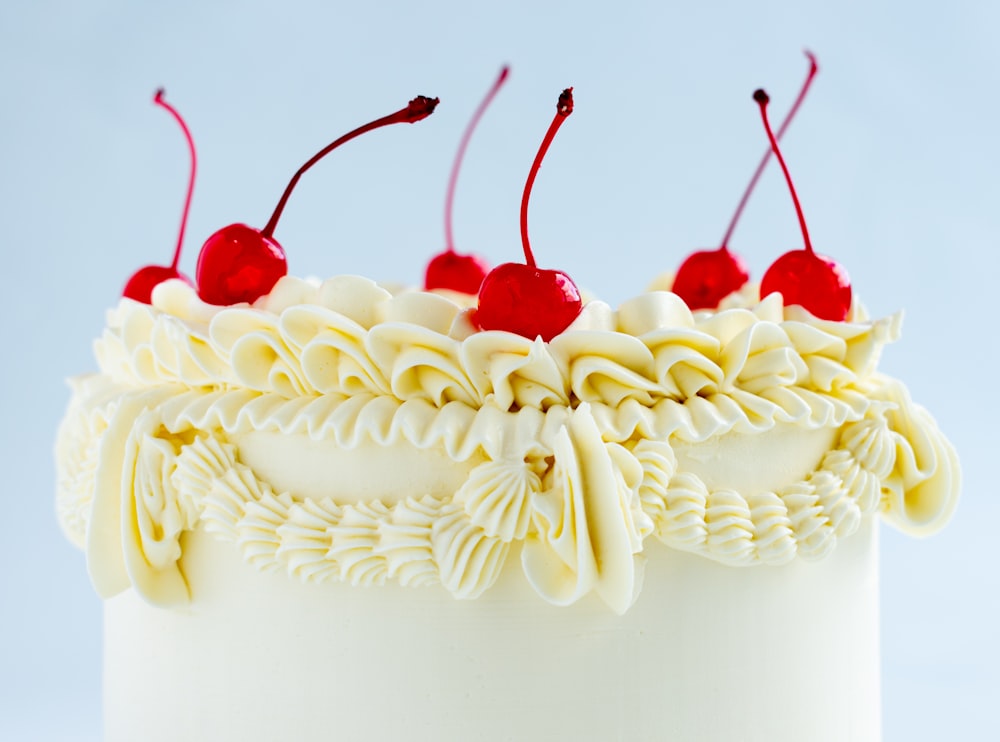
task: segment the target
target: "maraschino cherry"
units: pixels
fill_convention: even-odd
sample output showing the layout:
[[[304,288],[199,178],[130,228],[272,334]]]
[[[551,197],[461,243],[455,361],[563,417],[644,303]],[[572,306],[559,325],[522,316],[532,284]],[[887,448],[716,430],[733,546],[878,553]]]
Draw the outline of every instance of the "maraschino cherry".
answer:
[[[196,274],[199,295],[204,302],[217,305],[228,305],[243,302],[252,302],[270,291],[276,282],[288,272],[285,253],[273,234],[290,194],[303,174],[317,162],[340,145],[371,130],[395,123],[414,123],[428,117],[434,110],[440,99],[417,96],[403,109],[355,129],[336,140],[321,150],[302,166],[291,179],[265,227],[259,230],[243,224],[232,224],[217,231],[204,244],[198,259]]]
[[[171,114],[180,126],[188,144],[191,161],[188,187],[181,218],[177,243],[175,249],[172,263],[168,266],[149,265],[140,269],[130,277],[123,290],[123,296],[147,304],[151,303],[151,295],[154,288],[161,283],[170,279],[180,279],[191,285],[190,279],[179,272],[178,268],[195,181],[197,161],[193,139],[185,122],[175,108],[164,100],[165,91],[161,88],[156,91],[153,101]]]
[[[565,272],[537,268],[529,243],[527,227],[527,215],[529,196],[540,165],[557,131],[573,110],[572,88],[567,88],[560,95],[555,116],[547,131],[529,172],[522,198],[520,214],[520,229],[526,264],[506,263],[496,267],[485,278],[480,289],[478,307],[473,316],[473,321],[481,330],[505,330],[532,339],[540,336],[546,342],[564,331],[579,314],[582,308],[582,300],[577,287]]]
[[[676,274],[671,290],[685,301],[690,309],[713,309],[728,295],[742,288],[749,278],[749,273],[743,259],[729,250],[728,243],[747,203],[772,153],[768,147],[761,159],[741,198],[718,248],[713,250],[704,250],[693,253],[682,263]],[[810,51],[805,50],[810,66],[806,78],[792,106],[789,110],[777,133],[777,138],[780,139],[795,116],[818,70],[816,58]]]
[[[800,203],[789,172],[768,119],[767,108],[769,97],[764,90],[758,88],[753,96],[760,108],[763,123],[775,155],[782,169],[792,197],[803,236],[805,248],[785,253],[772,264],[763,277],[760,292],[762,298],[772,293],[781,292],[785,306],[800,305],[817,317],[825,320],[844,321],[850,309],[852,296],[850,281],[845,269],[830,258],[816,253],[813,249]]]
[[[481,257],[471,254],[460,254],[455,251],[454,246],[452,213],[455,189],[460,166],[470,139],[482,116],[508,77],[509,67],[505,65],[491,88],[476,110],[460,142],[452,168],[446,194],[445,207],[445,220],[446,250],[433,258],[427,266],[424,285],[426,290],[445,289],[472,295],[477,293],[489,269],[488,263]]]

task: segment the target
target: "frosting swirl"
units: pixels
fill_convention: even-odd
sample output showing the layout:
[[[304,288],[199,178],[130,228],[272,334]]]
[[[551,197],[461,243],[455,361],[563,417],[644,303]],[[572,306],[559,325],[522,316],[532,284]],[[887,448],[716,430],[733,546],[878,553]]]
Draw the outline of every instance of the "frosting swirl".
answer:
[[[391,293],[366,279],[345,275],[321,283],[285,278],[254,306],[218,307],[202,304],[188,285],[170,281],[154,290],[152,307],[122,300],[96,347],[101,374],[79,380],[58,438],[60,520],[70,539],[84,545],[97,591],[109,596],[131,585],[152,602],[173,606],[189,598],[180,565],[182,533],[200,527],[237,546],[249,563],[309,581],[339,580],[358,585],[439,583],[459,598],[474,598],[494,583],[515,546],[526,577],[544,599],[563,606],[593,591],[615,611],[626,611],[641,590],[643,543],[651,534],[668,546],[732,565],[781,564],[797,557],[820,559],[876,511],[901,530],[923,535],[941,527],[954,510],[960,477],[954,450],[899,382],[876,373],[879,353],[899,332],[900,316],[871,321],[857,304],[849,322],[824,322],[772,298],[694,314],[670,292],[651,292],[625,302],[616,310],[592,300],[569,329],[548,343],[500,332],[473,332],[466,309],[444,297],[422,292]],[[286,490],[263,475],[267,445],[251,445],[251,436],[279,435],[310,455],[309,471],[343,450],[375,475],[418,453],[457,466],[449,476],[430,481],[412,467],[413,486],[397,497],[355,498],[317,488]],[[775,457],[782,436],[829,435],[807,468],[776,483],[714,482],[691,463],[728,445],[748,447],[753,458]]]
[[[662,400],[678,401],[723,394],[749,409],[788,390],[824,392],[835,398],[873,371],[882,346],[898,337],[900,318],[838,323],[809,319],[794,307],[784,308],[773,295],[754,307],[693,315],[678,297],[666,292],[650,293],[624,303],[617,313],[599,302],[590,302],[568,330],[548,344],[501,332],[468,333],[467,311],[435,294],[411,291],[392,296],[362,277],[342,276],[315,286],[287,277],[255,307],[218,307],[202,304],[190,286],[176,280],[160,285],[153,294],[153,307],[122,299],[96,349],[101,370],[117,382],[143,386],[177,383],[190,387],[238,387],[293,398],[318,394],[389,395],[401,400],[424,399],[439,407],[456,400],[475,407],[488,401],[503,410],[594,403],[616,408],[632,400],[647,408]],[[289,305],[289,295],[302,302]],[[353,311],[345,312],[349,297]]]

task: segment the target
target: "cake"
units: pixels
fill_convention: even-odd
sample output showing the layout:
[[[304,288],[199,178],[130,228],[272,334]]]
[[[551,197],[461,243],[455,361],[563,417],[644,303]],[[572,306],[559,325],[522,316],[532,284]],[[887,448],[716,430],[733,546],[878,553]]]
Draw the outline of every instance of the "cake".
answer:
[[[449,290],[390,289],[365,277],[343,275],[320,281],[290,277],[270,232],[235,224],[211,236],[199,260],[198,289],[171,268],[147,267],[133,277],[95,346],[99,372],[77,378],[57,442],[59,519],[67,536],[84,550],[91,581],[105,601],[104,714],[108,742],[318,740],[741,740],[745,742],[869,742],[880,739],[878,521],[915,535],[932,534],[950,518],[959,492],[959,467],[954,450],[902,383],[877,371],[881,350],[900,335],[901,315],[870,319],[837,265],[808,248],[781,256],[757,287],[725,248],[696,256],[703,279],[719,269],[740,279],[698,310],[672,276],[614,308],[597,299],[584,300],[566,273],[536,269],[524,228],[528,192],[546,146],[573,106],[567,89],[531,173],[521,210],[526,264],[505,264],[487,274],[477,297]],[[247,244],[268,254],[268,284],[234,296],[229,250],[235,238],[245,268]],[[389,117],[396,123],[427,115],[437,100],[426,99]],[[471,265],[449,249],[443,272]]]
[[[192,287],[173,279],[156,288],[151,306],[123,298],[96,344],[99,373],[78,378],[58,441],[60,520],[68,536],[85,550],[93,585],[105,599],[105,712],[107,740],[345,739],[768,739],[869,740],[879,736],[877,520],[920,536],[940,528],[954,508],[959,473],[953,449],[900,382],[877,373],[879,353],[899,333],[899,315],[871,321],[857,302],[847,322],[820,321],[774,295],[748,306],[693,313],[673,293],[651,290],[613,309],[593,299],[569,329],[548,343],[502,332],[476,332],[462,306],[429,292],[390,292],[362,277],[342,276],[318,283],[286,277],[254,306],[217,307],[201,303]]]

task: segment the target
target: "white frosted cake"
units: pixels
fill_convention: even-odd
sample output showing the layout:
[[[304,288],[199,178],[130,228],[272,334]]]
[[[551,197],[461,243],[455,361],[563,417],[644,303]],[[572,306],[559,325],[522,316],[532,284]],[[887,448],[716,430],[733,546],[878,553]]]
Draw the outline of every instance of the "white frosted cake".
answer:
[[[551,342],[475,328],[470,310],[432,292],[389,292],[365,278],[342,276],[318,283],[286,277],[252,306],[212,307],[178,279],[157,286],[148,305],[123,298],[96,345],[100,373],[78,378],[58,442],[60,520],[68,536],[85,550],[90,575],[105,604],[105,719],[107,740],[546,740],[707,740],[857,742],[879,739],[878,521],[919,536],[946,522],[957,500],[959,470],[953,449],[901,383],[876,371],[880,351],[899,334],[900,317],[870,320],[856,300],[845,322],[824,320],[748,288],[722,309],[692,313],[674,293],[651,290],[614,309],[595,299]]]
[[[214,233],[201,248],[196,288],[177,271],[185,217],[172,265],[144,267],[131,278],[96,347],[99,373],[79,378],[58,438],[59,515],[66,534],[86,551],[89,573],[105,603],[105,729],[107,742],[389,740],[871,742],[880,738],[878,519],[918,536],[939,529],[956,506],[959,472],[955,452],[901,383],[876,371],[881,348],[899,335],[900,316],[871,320],[852,295],[846,270],[813,250],[791,180],[766,115],[767,93],[754,96],[798,210],[806,248],[778,257],[757,287],[728,247],[694,253],[674,276],[616,308],[584,299],[567,273],[537,268],[527,235],[527,201],[543,155],[575,104],[567,87],[529,173],[520,211],[524,261],[487,270],[481,259],[448,248],[429,263],[424,290],[391,291],[363,277],[339,276],[320,283],[288,277],[284,253],[272,233],[299,175],[340,144],[375,127],[424,120],[439,102],[425,96],[334,141],[297,171],[263,230],[236,223]],[[154,100],[180,121],[191,151],[190,203],[195,166],[191,134],[160,91]],[[472,123],[507,78],[505,66]]]

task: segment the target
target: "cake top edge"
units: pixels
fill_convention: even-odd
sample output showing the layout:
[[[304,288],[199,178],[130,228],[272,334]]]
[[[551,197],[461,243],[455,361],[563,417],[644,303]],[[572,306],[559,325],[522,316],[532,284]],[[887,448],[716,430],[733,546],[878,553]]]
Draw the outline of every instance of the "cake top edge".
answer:
[[[108,314],[108,327],[121,326],[124,315],[137,311],[148,311],[151,316],[166,315],[193,325],[211,326],[221,316],[285,317],[291,312],[335,313],[367,330],[381,324],[400,323],[417,325],[461,341],[475,334],[514,334],[503,330],[479,330],[473,322],[475,296],[449,291],[429,291],[392,284],[381,284],[360,275],[345,274],[323,279],[284,276],[271,291],[254,302],[223,306],[205,303],[191,285],[177,279],[165,281],[154,289],[150,306],[124,297]],[[639,337],[665,330],[694,330],[716,335],[728,325],[733,333],[755,322],[807,324],[834,335],[850,337],[891,319],[892,331],[886,341],[897,340],[902,318],[901,310],[883,320],[873,321],[864,305],[855,297],[845,321],[819,319],[799,305],[784,306],[780,292],[759,299],[758,284],[750,283],[727,297],[716,310],[691,310],[679,296],[663,288],[666,282],[657,278],[649,289],[621,302],[616,309],[598,298],[588,296],[578,317],[550,342],[573,332],[611,332]]]

